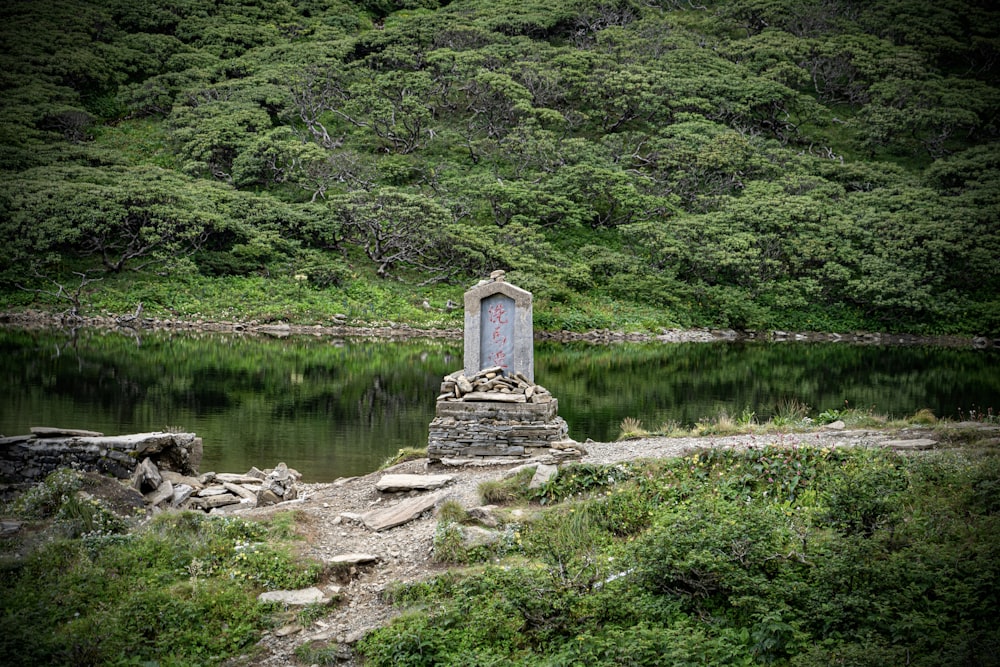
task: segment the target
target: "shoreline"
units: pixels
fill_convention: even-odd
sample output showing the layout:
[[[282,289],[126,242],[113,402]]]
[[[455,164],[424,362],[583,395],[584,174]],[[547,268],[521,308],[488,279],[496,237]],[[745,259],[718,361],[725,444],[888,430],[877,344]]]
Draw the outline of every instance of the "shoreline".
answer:
[[[378,325],[350,325],[346,323],[303,325],[283,323],[237,322],[200,319],[194,320],[147,318],[131,319],[127,316],[113,317],[70,317],[43,311],[28,310],[12,312],[0,312],[0,327],[30,329],[54,328],[115,330],[131,332],[148,331],[203,332],[245,335],[263,335],[275,337],[302,336],[325,336],[398,340],[425,338],[462,340],[464,332],[460,329],[418,328],[406,323],[390,323]],[[1000,338],[992,339],[984,336],[924,335],[877,332],[751,331],[700,328],[663,330],[660,334],[603,330],[582,332],[558,331],[535,331],[535,340],[605,344],[629,342],[700,343],[756,341],[777,343],[790,342],[815,342],[866,345],[926,345],[942,347],[971,347],[977,349],[1000,347]]]

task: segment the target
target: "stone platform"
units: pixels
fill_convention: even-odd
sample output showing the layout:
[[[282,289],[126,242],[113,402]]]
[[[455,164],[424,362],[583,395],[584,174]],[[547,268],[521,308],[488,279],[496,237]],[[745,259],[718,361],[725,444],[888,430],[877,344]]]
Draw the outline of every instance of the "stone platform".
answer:
[[[455,402],[439,401],[436,406],[436,417],[429,425],[428,459],[490,457],[531,457],[554,450],[565,451],[577,444],[568,437],[568,425],[558,414],[558,401],[553,399],[545,403],[515,403],[495,401],[469,401]]]

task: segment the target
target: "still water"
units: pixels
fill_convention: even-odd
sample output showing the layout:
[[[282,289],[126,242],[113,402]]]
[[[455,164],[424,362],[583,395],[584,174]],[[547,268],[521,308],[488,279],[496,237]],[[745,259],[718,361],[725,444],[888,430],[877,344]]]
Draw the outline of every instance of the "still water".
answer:
[[[462,343],[450,340],[387,341],[304,336],[281,339],[213,334],[144,333],[141,341],[121,333],[87,330],[72,336],[64,332],[0,329],[0,435],[26,434],[32,425],[79,428],[117,434],[173,429],[195,432],[204,439],[205,454],[201,470],[240,472],[252,466],[270,467],[282,461],[302,472],[306,481],[322,481],[369,472],[403,446],[424,446],[442,376],[462,367]],[[845,404],[899,417],[927,407],[939,416],[957,418],[962,411],[1000,409],[1000,352],[996,350],[791,343],[659,343],[604,345],[537,343],[535,350],[535,380],[552,391],[574,439],[614,440],[624,417],[635,417],[651,430],[670,420],[687,425],[724,410],[733,416],[747,410],[766,420],[780,401],[796,400],[811,406],[813,414]]]

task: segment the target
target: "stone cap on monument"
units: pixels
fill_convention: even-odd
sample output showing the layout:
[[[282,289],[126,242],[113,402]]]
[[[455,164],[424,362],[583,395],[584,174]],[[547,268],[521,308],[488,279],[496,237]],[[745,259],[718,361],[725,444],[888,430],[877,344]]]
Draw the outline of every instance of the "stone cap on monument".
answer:
[[[470,378],[483,369],[499,366],[507,376],[520,371],[529,381],[534,381],[533,370],[533,321],[531,293],[505,281],[504,270],[492,272],[489,280],[482,281],[464,294],[465,319],[464,340],[464,374]]]

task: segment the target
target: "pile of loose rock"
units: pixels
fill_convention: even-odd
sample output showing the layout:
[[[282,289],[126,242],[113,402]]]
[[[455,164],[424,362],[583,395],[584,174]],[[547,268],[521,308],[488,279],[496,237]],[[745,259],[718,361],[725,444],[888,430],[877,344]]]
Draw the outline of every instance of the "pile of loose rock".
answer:
[[[298,498],[296,483],[302,475],[282,462],[272,469],[260,470],[255,467],[245,474],[207,472],[196,477],[160,469],[147,457],[137,467],[131,478],[132,485],[143,494],[148,506],[161,509],[188,509],[209,512],[223,512],[271,505]]]
[[[546,457],[556,460],[582,457],[586,451],[568,436],[568,424],[558,414],[558,402],[547,389],[532,382],[522,373],[505,374],[500,366],[481,370],[470,378],[461,369],[444,377],[436,404],[436,416],[429,426],[427,457],[433,462],[452,463],[501,457],[531,458]]]
[[[523,374],[518,372],[506,376],[501,367],[497,366],[481,370],[469,379],[461,369],[445,377],[441,385],[441,394],[437,397],[437,401],[490,401],[520,403],[551,403],[553,398],[549,391],[540,385],[536,385]]]

